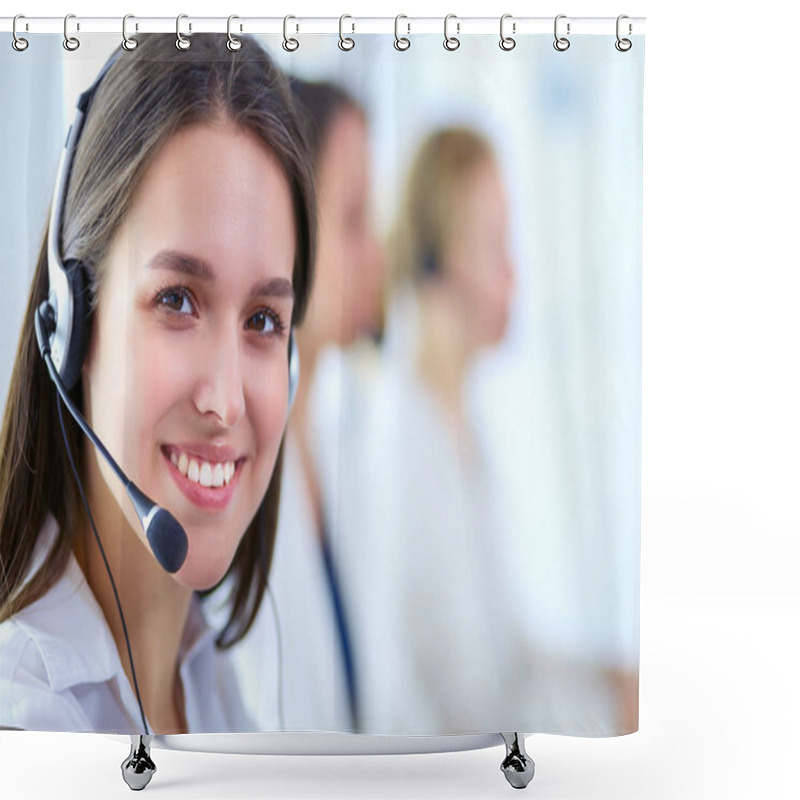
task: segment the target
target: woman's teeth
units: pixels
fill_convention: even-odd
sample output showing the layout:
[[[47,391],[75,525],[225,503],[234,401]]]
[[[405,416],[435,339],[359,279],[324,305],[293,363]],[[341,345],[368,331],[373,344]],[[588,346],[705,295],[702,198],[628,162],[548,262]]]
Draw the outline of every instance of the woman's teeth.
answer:
[[[171,452],[170,459],[180,472],[190,480],[205,487],[219,487],[229,484],[235,472],[235,463],[231,461],[222,463],[212,464],[206,461],[199,461],[193,458],[189,458],[186,453],[181,452],[179,456],[174,452]]]

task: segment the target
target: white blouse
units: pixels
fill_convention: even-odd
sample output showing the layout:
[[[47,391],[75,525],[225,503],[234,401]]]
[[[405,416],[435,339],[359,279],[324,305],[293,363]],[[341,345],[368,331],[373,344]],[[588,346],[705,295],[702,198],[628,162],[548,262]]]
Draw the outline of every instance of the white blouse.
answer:
[[[45,595],[0,624],[0,726],[41,731],[97,732],[123,734],[143,733],[141,717],[135,693],[124,671],[110,629],[74,555],[70,556],[66,571]],[[217,650],[214,643],[215,632],[206,622],[199,597],[194,595],[179,652],[179,670],[184,694],[187,726],[189,733],[246,732],[257,730],[243,702],[227,652]],[[58,525],[53,516],[48,514],[27,579],[35,573],[58,535]]]

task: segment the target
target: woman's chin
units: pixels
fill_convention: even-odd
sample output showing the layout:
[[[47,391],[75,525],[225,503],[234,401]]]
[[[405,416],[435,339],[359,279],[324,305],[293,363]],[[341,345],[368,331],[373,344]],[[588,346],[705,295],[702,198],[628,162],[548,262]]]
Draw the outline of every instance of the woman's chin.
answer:
[[[230,564],[229,560],[224,563],[212,561],[206,557],[195,559],[191,557],[191,549],[184,564],[174,575],[175,580],[182,585],[195,591],[202,591],[210,589],[217,585],[225,575]]]

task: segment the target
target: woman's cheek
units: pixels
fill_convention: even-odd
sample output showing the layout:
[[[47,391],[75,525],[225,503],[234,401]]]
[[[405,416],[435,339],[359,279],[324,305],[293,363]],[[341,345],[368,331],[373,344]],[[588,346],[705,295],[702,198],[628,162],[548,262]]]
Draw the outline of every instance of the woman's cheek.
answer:
[[[141,361],[143,369],[143,378],[141,382],[151,394],[154,402],[162,402],[183,390],[187,391],[190,378],[190,364],[187,355],[181,355],[181,349],[168,341],[156,341]]]
[[[143,323],[129,351],[129,381],[132,396],[127,427],[130,436],[135,436],[136,440],[132,444],[139,449],[141,466],[156,463],[160,457],[159,445],[166,441],[173,440],[176,434],[184,434],[188,428],[186,420],[180,420],[179,415],[191,407],[189,401],[191,397],[191,364],[197,361],[196,350],[193,358],[189,341],[180,342],[174,334]]]
[[[170,331],[150,321],[140,327],[132,348],[133,383],[142,402],[156,406],[173,402],[177,395],[188,391],[193,363],[197,363],[198,346],[192,347],[191,331]]]
[[[276,456],[287,418],[288,402],[288,355],[284,354],[278,359],[270,359],[269,365],[248,365],[245,369],[252,370],[252,374],[246,376],[246,382],[251,385],[245,395],[246,401],[246,414],[250,419],[251,426],[259,448],[269,454],[269,471]]]
[[[131,445],[130,433],[137,417],[138,394],[132,367],[136,363],[135,336],[135,325],[121,299],[119,291],[110,291],[106,291],[97,312],[85,368],[90,391],[90,405],[87,409],[92,426],[115,458],[124,464],[130,462],[135,452]]]

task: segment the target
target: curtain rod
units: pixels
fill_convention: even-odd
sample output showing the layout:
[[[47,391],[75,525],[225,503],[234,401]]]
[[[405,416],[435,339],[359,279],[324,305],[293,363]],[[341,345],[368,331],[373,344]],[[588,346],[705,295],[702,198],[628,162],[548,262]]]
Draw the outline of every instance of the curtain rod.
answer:
[[[298,15],[287,18],[290,32],[296,35],[313,34],[340,34],[379,33],[394,34],[397,23],[400,35],[429,34],[443,34],[445,17],[357,17],[346,15],[342,21],[337,17],[307,17]],[[617,17],[573,17],[559,14],[559,33],[576,34],[616,35]],[[500,17],[450,17],[448,30],[451,35],[500,34]],[[69,18],[69,34],[122,33],[122,17],[83,17],[76,15]],[[230,32],[237,34],[284,34],[284,17],[241,17],[234,18]],[[515,17],[507,15],[504,24],[504,35],[553,34],[555,17]],[[17,35],[64,33],[65,17],[20,17],[17,21]],[[129,36],[139,33],[176,32],[177,19],[170,17],[140,17],[130,16],[126,28]],[[180,29],[183,34],[210,32],[226,33],[228,29],[228,17],[181,16]],[[646,17],[626,17],[621,22],[622,35],[644,34]],[[0,31],[12,33],[14,17],[1,17]]]

